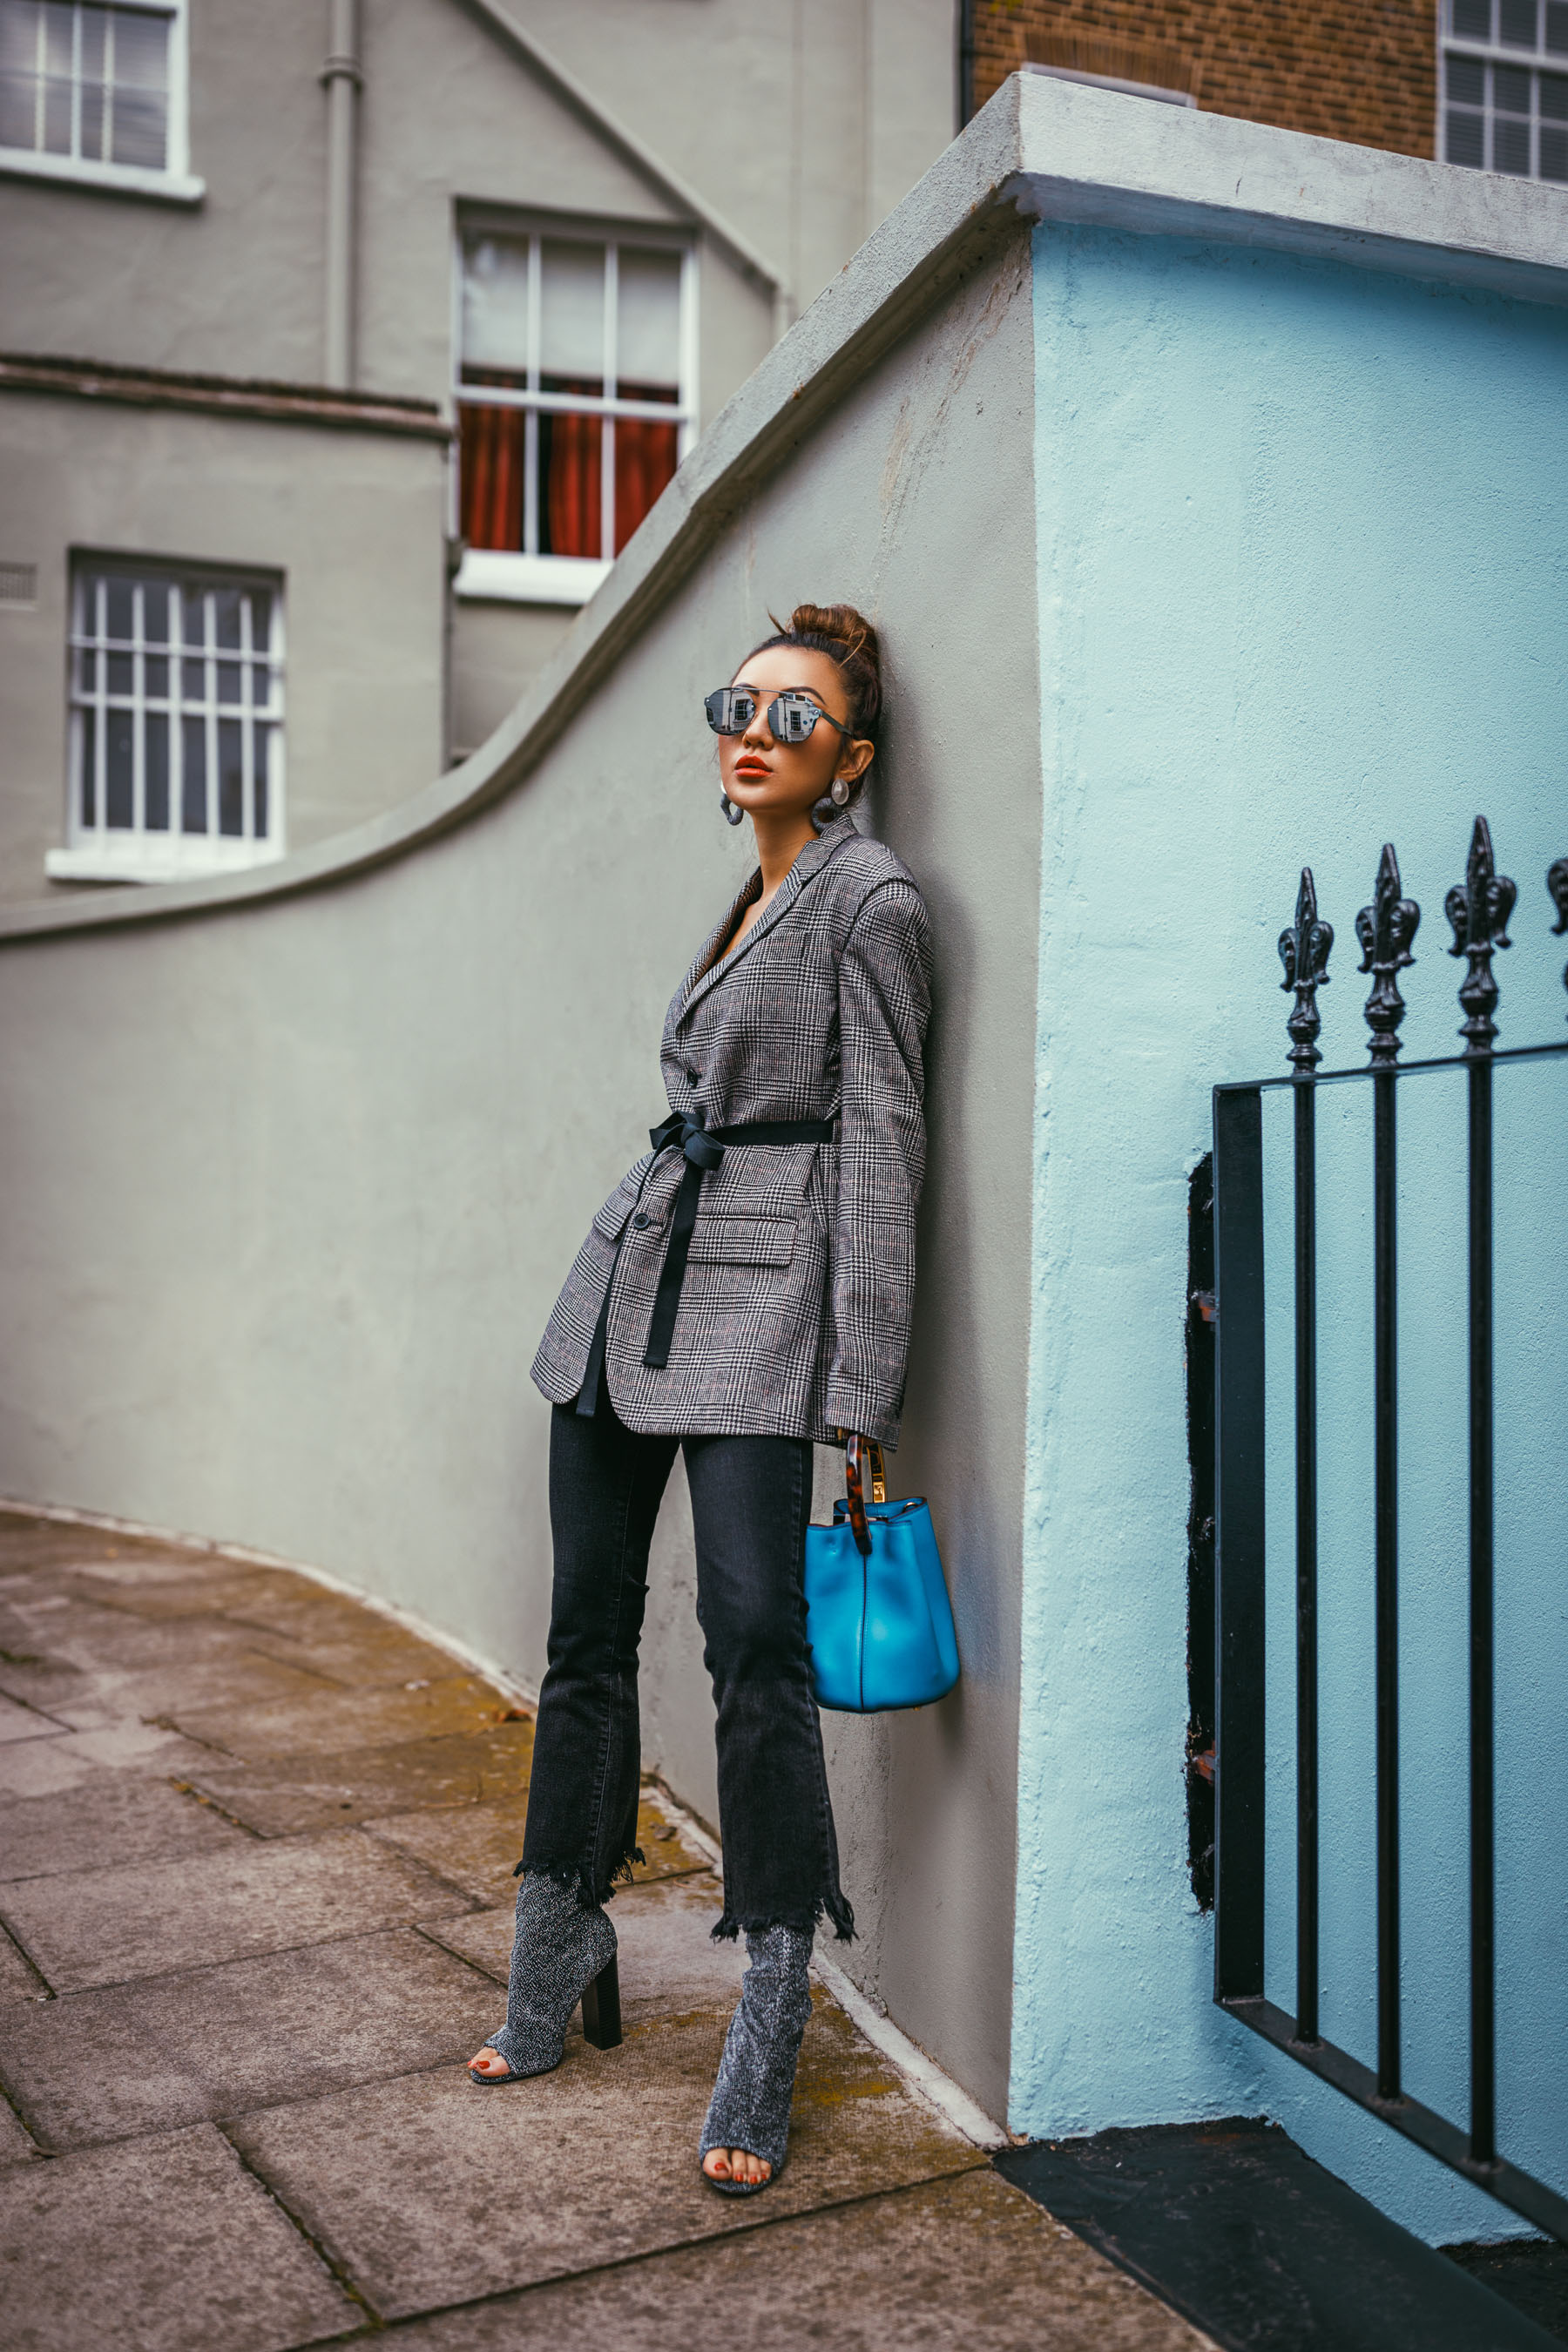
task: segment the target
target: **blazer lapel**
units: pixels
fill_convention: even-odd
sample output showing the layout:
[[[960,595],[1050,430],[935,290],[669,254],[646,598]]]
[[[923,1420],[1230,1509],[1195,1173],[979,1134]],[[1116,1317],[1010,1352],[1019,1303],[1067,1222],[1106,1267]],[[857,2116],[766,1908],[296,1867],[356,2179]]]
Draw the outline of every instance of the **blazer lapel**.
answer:
[[[683,1014],[695,989],[715,966],[714,961],[722,940],[729,936],[744,909],[760,891],[760,871],[754,871],[722,918],[707,937],[689,967],[675,1000],[674,1017],[677,1022]]]
[[[805,886],[846,841],[859,836],[847,817],[831,824],[825,833],[804,846],[771,903],[732,950],[704,970],[702,964],[754,896],[761,874],[755,874],[721,923],[710,936],[693,967],[693,977],[681,1003],[676,1024],[678,1027],[719,982],[729,975],[755,944],[783,919]]]

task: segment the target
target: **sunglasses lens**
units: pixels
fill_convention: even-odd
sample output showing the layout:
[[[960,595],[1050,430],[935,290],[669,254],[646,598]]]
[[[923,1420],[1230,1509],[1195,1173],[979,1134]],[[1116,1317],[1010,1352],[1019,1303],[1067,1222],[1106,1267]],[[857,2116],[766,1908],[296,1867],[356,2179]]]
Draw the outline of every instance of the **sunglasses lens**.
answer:
[[[791,744],[802,742],[812,733],[819,715],[816,705],[806,697],[800,695],[786,695],[777,698],[769,709],[769,722],[777,740]]]
[[[703,706],[710,730],[721,736],[742,733],[750,723],[757,707],[754,696],[731,688],[716,689],[705,698]]]

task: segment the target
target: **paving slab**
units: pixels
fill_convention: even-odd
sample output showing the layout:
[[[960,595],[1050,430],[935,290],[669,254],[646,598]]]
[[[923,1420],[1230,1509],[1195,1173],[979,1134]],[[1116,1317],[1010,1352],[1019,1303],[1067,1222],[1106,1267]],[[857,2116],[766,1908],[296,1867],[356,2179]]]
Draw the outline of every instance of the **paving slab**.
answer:
[[[590,2051],[574,2028],[563,2064],[552,2074],[492,2088],[475,2087],[462,2068],[447,2068],[246,2117],[228,2127],[235,2144],[383,2316],[406,2315],[472,2296],[478,2279],[492,2291],[540,2281],[748,2226],[754,2218],[751,2201],[719,2198],[702,2184],[695,2152],[730,2015],[728,2003],[631,2026],[618,2050]],[[982,2153],[911,2093],[831,2004],[818,1997],[803,2048],[788,2166],[767,2193],[774,2218],[983,2164]]]
[[[39,2156],[38,2148],[24,2124],[4,2098],[0,2098],[0,2168],[15,2163],[36,2161]]]
[[[448,1814],[426,1811],[366,1819],[371,1832],[423,1859],[486,1906],[516,1899],[512,1874],[522,1850],[526,1809],[526,1780],[520,1792]],[[710,1868],[709,1857],[686,1840],[653,1801],[645,1798],[638,1809],[637,1840],[646,1859],[633,1865],[632,1885],[661,1881]]]
[[[0,1927],[0,2002],[34,2001],[49,1995],[44,1980],[12,1938]]]
[[[218,1614],[185,1614],[172,1622],[152,1622],[101,1597],[84,1598],[78,1577],[68,1589],[34,1601],[12,1601],[7,1610],[0,1676],[14,1696],[28,1698],[46,1694],[51,1678],[102,1669],[156,1669],[172,1661],[223,1655],[247,1649],[254,1637]]]
[[[413,1687],[346,1691],[319,1686],[266,1703],[185,1706],[172,1710],[179,1730],[246,1762],[276,1759],[310,1752],[332,1753],[353,1745],[381,1746],[489,1728],[508,1720],[527,1718],[490,1685],[473,1675],[449,1675],[442,1680],[410,1677]],[[264,1661],[279,1675],[298,1671],[271,1659]]]
[[[400,2352],[506,2352],[533,2345],[596,2345],[622,2352],[687,2352],[699,2334],[755,2352],[1204,2352],[1208,2340],[986,2169],[763,2226],[763,2204],[750,2208],[759,2225],[731,2236],[400,2326],[393,2338]]]
[[[618,1946],[618,1974],[624,2019],[639,2021],[704,2006],[734,2004],[739,1999],[746,1955],[739,1942],[714,1942],[709,1932],[722,1910],[721,1885],[715,1874],[705,1873],[647,1885],[618,1888],[611,1908]],[[505,1984],[508,1980],[514,1930],[514,1899],[503,1906],[441,1923],[423,1923],[423,1932]]]
[[[324,1689],[321,1678],[234,1640],[203,1656],[175,1650],[159,1663],[137,1669],[82,1669],[62,1664],[41,1675],[31,1670],[16,1679],[36,1680],[39,1688],[26,1693],[68,1729],[103,1729],[128,1719],[163,1719],[224,1709],[237,1710],[271,1702],[293,1702]],[[0,1688],[9,1687],[14,1670],[0,1667]]]
[[[99,1561],[76,1565],[66,1570],[66,1591],[78,1597],[145,1622],[163,1622],[184,1618],[264,1608],[274,1589],[298,1581],[287,1572],[218,1562],[205,1563],[183,1556],[165,1559]]]
[[[0,2285],[7,2352],[275,2352],[352,2327],[363,2317],[315,2253],[212,2126],[37,2164],[16,2164],[0,2173]]]
[[[101,1770],[68,1789],[26,1798],[9,1792],[0,1822],[0,1882],[110,1868],[125,1862],[191,1852],[216,1852],[247,1840],[247,1832],[163,1779]]]
[[[161,1726],[132,1718],[92,1731],[64,1733],[45,1742],[13,1743],[0,1748],[0,1797],[34,1798],[79,1788],[93,1779],[130,1773],[168,1779],[200,1766],[206,1752]]]
[[[516,1803],[519,1821],[526,1795],[532,1745],[532,1723],[502,1722],[483,1732],[330,1752],[315,1751],[239,1766],[222,1763],[207,1751],[190,1776],[192,1786],[235,1819],[268,1838],[386,1816],[410,1817],[427,1810],[453,1811],[489,1798]],[[430,1849],[438,1867],[442,1840],[437,1836]],[[510,1859],[521,1850],[521,1829]]]
[[[39,1710],[0,1694],[0,1744],[8,1744],[54,1736],[68,1727]]]
[[[253,1600],[230,1604],[224,1612],[225,1622],[243,1630],[249,1641],[279,1656],[310,1664],[313,1670],[356,1687],[400,1687],[415,1677],[433,1682],[449,1679],[455,1668],[451,1655],[406,1627],[342,1595],[294,1580],[289,1590],[271,1588]]]
[[[106,1531],[12,1511],[0,1513],[0,1564],[28,1572],[64,1554],[111,1554],[121,1548],[121,1539]]]
[[[223,1853],[14,1883],[0,1888],[0,1915],[57,1992],[164,1974],[461,1912],[466,1899],[397,1850],[350,1830],[311,1840],[242,1841]]]
[[[401,2073],[465,2061],[497,2028],[506,2004],[495,1985],[447,1951],[406,1927],[64,1997],[9,2012],[0,2045],[0,2079],[42,2147],[54,2152],[241,2113],[277,2102],[319,2095]]]

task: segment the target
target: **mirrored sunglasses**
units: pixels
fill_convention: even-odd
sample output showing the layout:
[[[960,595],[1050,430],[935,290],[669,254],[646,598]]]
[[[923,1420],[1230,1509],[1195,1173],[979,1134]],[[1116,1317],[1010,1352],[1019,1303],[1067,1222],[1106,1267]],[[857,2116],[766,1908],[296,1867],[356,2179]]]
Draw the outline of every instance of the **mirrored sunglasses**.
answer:
[[[824,719],[847,740],[851,732],[803,692],[786,692],[776,697],[767,705],[765,718],[776,742],[795,745],[809,739],[818,719]],[[710,727],[720,735],[740,735],[751,725],[759,707],[759,697],[751,688],[733,687],[716,690],[704,698],[704,708]]]

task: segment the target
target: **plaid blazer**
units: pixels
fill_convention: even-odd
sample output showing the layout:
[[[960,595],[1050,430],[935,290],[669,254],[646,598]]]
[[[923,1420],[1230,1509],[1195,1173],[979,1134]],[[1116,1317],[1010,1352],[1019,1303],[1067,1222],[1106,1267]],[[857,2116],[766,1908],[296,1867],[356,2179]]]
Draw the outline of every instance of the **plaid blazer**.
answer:
[[[596,1324],[608,1294],[605,1370],[611,1401],[625,1425],[647,1433],[773,1433],[825,1441],[837,1429],[897,1442],[914,1291],[915,1217],[924,1163],[922,1045],[930,1007],[930,939],[923,900],[900,861],[842,817],[805,847],[771,904],[730,954],[719,950],[763,887],[756,872],[700,951],[667,1013],[660,1063],[672,1112],[700,1108],[709,1128],[813,1120],[832,1122],[832,1141],[732,1145],[704,1176],[667,1366],[642,1361],[684,1160],[674,1146],[641,1157],[595,1216],[542,1339],[531,1375],[547,1398],[564,1404],[581,1390]]]

